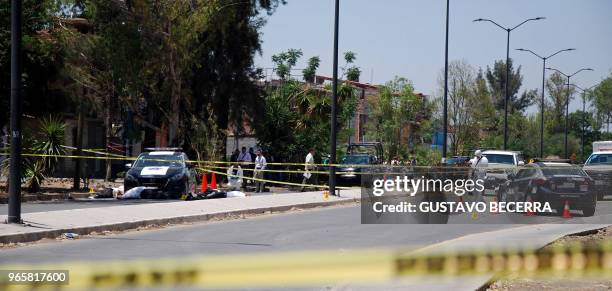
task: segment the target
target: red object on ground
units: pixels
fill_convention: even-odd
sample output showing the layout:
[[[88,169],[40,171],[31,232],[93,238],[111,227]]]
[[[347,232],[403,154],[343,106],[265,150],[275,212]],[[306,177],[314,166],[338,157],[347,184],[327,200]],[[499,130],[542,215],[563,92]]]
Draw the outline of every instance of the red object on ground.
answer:
[[[566,199],[563,211],[562,218],[572,218],[570,211],[569,201],[567,200]]]
[[[207,183],[207,179],[206,174],[202,174],[202,181],[201,188],[201,192],[206,192],[206,191],[208,187]]]
[[[211,189],[217,189],[216,174],[214,173],[212,173],[211,184]]]
[[[532,210],[531,212],[531,208],[528,208],[527,212],[526,212],[525,216],[535,216],[535,214]],[[529,198],[528,202],[532,203],[533,206],[533,200],[531,196],[529,196]]]
[[[493,214],[499,214],[499,208],[498,210],[499,204],[496,202],[498,202],[497,197],[498,196],[494,196],[493,199],[493,203],[494,203],[498,204],[494,211],[490,211],[492,215]]]

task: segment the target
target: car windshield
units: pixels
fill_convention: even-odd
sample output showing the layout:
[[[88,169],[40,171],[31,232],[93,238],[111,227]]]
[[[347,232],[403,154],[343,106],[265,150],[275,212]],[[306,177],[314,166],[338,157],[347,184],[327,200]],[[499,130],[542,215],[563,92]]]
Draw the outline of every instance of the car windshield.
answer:
[[[572,166],[551,166],[549,167],[544,167],[543,166],[542,171],[544,175],[545,176],[568,175],[582,176],[586,176],[586,174],[583,170],[578,167]]]
[[[612,164],[612,153],[607,153],[609,154],[593,154],[586,163],[587,165],[600,164],[608,164],[608,165]]]
[[[182,159],[180,155],[153,155],[149,154],[147,155],[143,155],[139,157],[135,163],[134,167],[153,167],[157,166],[174,167],[182,167],[184,164]]]
[[[369,156],[365,155],[348,155],[350,156],[345,156],[342,161],[343,164],[368,164],[369,162]]]
[[[514,165],[514,159],[513,155],[499,154],[483,154],[487,159],[489,163],[493,163],[506,164]]]

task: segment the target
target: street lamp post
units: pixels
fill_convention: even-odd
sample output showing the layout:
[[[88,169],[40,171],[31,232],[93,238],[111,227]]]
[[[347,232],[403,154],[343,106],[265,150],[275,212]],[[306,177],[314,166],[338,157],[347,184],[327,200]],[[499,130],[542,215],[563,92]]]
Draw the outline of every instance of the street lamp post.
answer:
[[[21,75],[22,67],[21,63],[22,13],[22,0],[11,0],[11,85],[10,108],[10,155],[9,178],[9,199],[7,223],[21,223],[21,106],[22,102],[21,93]]]
[[[339,0],[335,0],[335,8],[334,31],[334,40],[333,63],[332,97],[331,108],[331,131],[330,142],[331,146],[330,150],[329,185],[329,190],[332,195],[336,195],[335,187],[336,185],[335,169],[336,157],[336,134],[337,126],[336,122],[337,118],[336,105],[337,107],[337,94],[338,72],[338,45],[339,23]]]
[[[564,143],[564,154],[566,159],[569,158],[568,153],[568,124],[569,110],[570,88],[570,78],[580,72],[588,70],[589,71],[593,71],[593,69],[589,68],[583,68],[577,71],[572,74],[568,75],[558,70],[553,68],[548,67],[545,69],[552,70],[553,70],[559,73],[567,78],[567,89],[566,104],[565,125],[565,130],[564,136],[565,134]]]
[[[578,89],[582,91],[582,102],[583,107],[582,111],[583,113],[581,131],[582,129],[581,136],[581,161],[584,161],[584,156],[585,158],[584,151],[585,132],[586,130],[586,119],[585,115],[586,109],[586,94],[592,90],[590,89],[592,89],[598,85],[594,85],[586,89],[584,89],[574,84],[570,84],[573,86]]]
[[[507,45],[506,64],[505,87],[504,115],[504,140],[503,149],[507,151],[508,133],[508,110],[509,88],[509,54],[510,32],[519,27],[527,22],[545,19],[545,17],[537,17],[535,18],[530,18],[525,20],[519,24],[513,27],[509,28],[504,27],[500,25],[493,20],[481,18],[473,20],[473,22],[477,22],[486,21],[490,22],[507,32]]]
[[[443,113],[443,145],[442,162],[446,164],[447,152],[447,146],[448,124],[448,48],[449,26],[449,4],[450,0],[447,0],[446,21],[446,31],[445,48],[445,52],[444,87]]]
[[[542,71],[543,75],[542,79],[541,102],[541,113],[540,144],[540,157],[544,158],[544,151],[543,153],[544,143],[544,122],[545,100],[545,76],[546,60],[562,52],[567,51],[572,51],[576,49],[572,48],[560,50],[548,56],[543,57],[536,53],[528,49],[519,48],[518,51],[524,51],[529,52],[541,59],[542,59],[543,63]]]

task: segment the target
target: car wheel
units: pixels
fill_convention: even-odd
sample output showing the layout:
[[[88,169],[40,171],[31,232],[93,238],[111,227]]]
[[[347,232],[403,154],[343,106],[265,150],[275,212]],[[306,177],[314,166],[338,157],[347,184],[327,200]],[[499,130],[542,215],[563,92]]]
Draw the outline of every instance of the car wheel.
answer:
[[[583,213],[584,216],[589,217],[594,215],[596,207],[596,205],[593,205],[586,208],[582,209]]]

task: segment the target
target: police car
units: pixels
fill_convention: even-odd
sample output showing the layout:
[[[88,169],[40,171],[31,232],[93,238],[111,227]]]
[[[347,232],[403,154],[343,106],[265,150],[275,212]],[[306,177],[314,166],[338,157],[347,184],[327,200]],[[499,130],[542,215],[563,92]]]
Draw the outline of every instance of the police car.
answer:
[[[187,194],[191,192],[192,186],[196,183],[194,174],[191,165],[188,161],[186,154],[177,148],[146,148],[147,151],[140,154],[134,163],[125,165],[129,169],[126,173],[124,181],[124,190],[127,191],[132,188],[142,186],[146,188],[142,193],[140,198],[180,198],[183,194]]]

